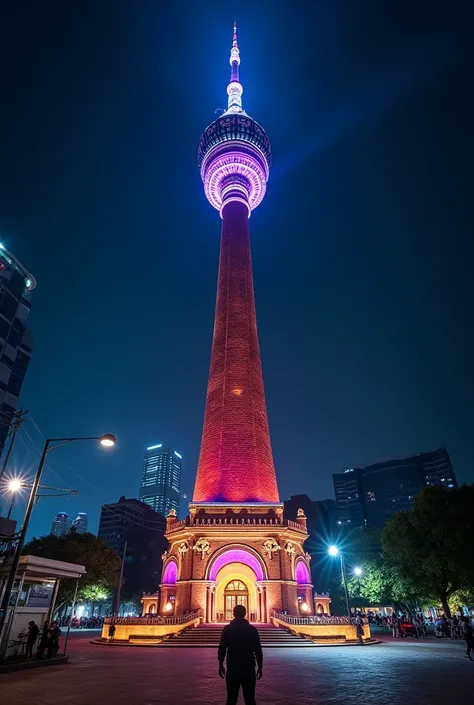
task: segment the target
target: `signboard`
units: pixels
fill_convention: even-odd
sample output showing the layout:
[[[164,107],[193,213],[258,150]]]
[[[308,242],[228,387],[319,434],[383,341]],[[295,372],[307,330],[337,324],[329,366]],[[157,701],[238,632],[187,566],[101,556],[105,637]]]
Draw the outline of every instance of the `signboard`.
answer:
[[[35,583],[30,585],[27,602],[27,607],[42,607],[46,608],[49,607],[52,599],[53,589],[53,584],[49,583]]]

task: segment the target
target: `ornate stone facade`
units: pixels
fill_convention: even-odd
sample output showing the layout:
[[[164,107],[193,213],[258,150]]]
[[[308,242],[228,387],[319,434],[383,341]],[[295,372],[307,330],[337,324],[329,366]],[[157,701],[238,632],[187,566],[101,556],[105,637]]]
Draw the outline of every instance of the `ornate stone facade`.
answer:
[[[170,546],[164,565],[163,576],[170,576],[176,582],[161,584],[160,612],[166,615],[165,605],[173,604],[174,614],[179,615],[202,608],[205,622],[228,621],[235,597],[226,593],[228,586],[237,581],[242,589],[238,600],[246,604],[250,620],[260,622],[268,622],[271,610],[286,610],[290,615],[313,614],[314,608],[309,573],[309,563],[303,545],[307,537],[306,519],[299,516],[297,522],[285,521],[281,504],[240,504],[219,503],[204,505],[191,503],[189,517],[180,521],[172,515],[167,518],[167,536]]]

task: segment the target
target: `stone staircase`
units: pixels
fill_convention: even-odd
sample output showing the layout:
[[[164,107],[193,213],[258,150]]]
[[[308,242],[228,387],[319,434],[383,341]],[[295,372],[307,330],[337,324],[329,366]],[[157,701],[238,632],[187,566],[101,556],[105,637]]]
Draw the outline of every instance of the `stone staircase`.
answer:
[[[222,630],[225,625],[221,624],[203,624],[195,628],[188,629],[180,633],[176,636],[162,642],[159,646],[176,648],[179,647],[200,647],[217,648]],[[299,637],[281,628],[277,628],[270,624],[255,624],[254,626],[258,629],[263,648],[296,647],[300,648],[305,647],[312,647],[315,645],[310,641]]]

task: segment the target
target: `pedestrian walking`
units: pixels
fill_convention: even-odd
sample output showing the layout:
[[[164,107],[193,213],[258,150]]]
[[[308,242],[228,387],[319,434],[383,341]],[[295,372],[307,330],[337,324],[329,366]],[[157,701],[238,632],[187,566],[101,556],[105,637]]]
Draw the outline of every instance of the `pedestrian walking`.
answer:
[[[255,697],[256,679],[262,678],[263,657],[259,634],[257,629],[246,620],[246,608],[242,605],[236,605],[233,610],[234,620],[223,629],[218,650],[219,676],[226,679],[227,698],[226,705],[237,705],[240,687],[242,688],[245,705],[256,705]],[[226,661],[227,671],[224,665],[224,661]]]
[[[471,655],[471,653],[474,649],[474,640],[473,629],[469,619],[467,616],[462,616],[462,625],[463,637],[466,642],[466,651],[465,658],[472,661],[474,660]]]
[[[116,629],[115,624],[111,623],[109,626],[108,631],[108,642],[112,642],[114,639],[114,637]]]
[[[28,631],[26,645],[26,652],[28,660],[33,658],[33,648],[36,643],[37,638],[39,633],[39,627],[34,621],[30,621],[28,625]]]

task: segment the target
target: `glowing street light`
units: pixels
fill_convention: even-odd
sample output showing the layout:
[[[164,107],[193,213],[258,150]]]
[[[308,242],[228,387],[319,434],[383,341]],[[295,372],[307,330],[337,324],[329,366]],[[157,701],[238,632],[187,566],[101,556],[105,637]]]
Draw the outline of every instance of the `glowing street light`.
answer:
[[[100,444],[105,447],[111,447],[115,446],[116,443],[116,439],[114,435],[110,434],[104,434],[100,439]]]
[[[18,478],[14,478],[9,481],[7,486],[7,490],[12,493],[16,493],[22,489],[23,485],[22,481]]]
[[[11,499],[10,504],[6,518],[9,519],[11,515],[15,500],[15,495],[23,489],[24,485],[20,478],[11,478],[8,482],[6,486],[6,491],[11,493]]]
[[[308,612],[309,608],[308,604],[305,602],[304,601],[301,605],[301,610],[304,612]]]
[[[168,601],[165,605],[164,610],[169,613],[173,608],[172,603]]]
[[[355,576],[356,575],[359,579],[362,574],[363,574],[363,570],[361,567],[357,566],[356,566],[353,571]]]
[[[349,620],[351,620],[351,611],[349,595],[348,589],[344,557],[342,552],[340,550],[336,545],[332,545],[328,547],[328,552],[329,556],[334,557],[340,556],[341,566],[341,570],[343,581],[345,596],[347,612]]]

